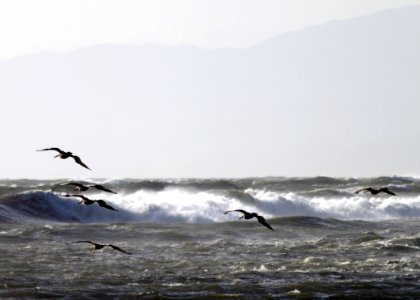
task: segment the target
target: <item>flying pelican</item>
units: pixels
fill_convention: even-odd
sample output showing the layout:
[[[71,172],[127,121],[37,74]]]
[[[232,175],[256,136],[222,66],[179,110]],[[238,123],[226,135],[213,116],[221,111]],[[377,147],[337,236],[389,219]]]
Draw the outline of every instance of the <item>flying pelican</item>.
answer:
[[[111,210],[118,211],[118,210],[109,205],[103,200],[93,200],[86,197],[82,195],[66,194],[62,193],[61,196],[66,197],[78,197],[82,199],[79,203],[79,204],[83,203],[85,205],[90,205],[96,202],[98,205],[104,208]]]
[[[367,188],[366,188],[359,190],[354,193],[358,194],[360,192],[369,192],[373,195],[376,195],[380,193],[381,192],[386,193],[390,195],[398,196],[398,195],[391,191],[386,187],[381,187],[383,188],[376,189],[369,187]]]
[[[75,186],[74,190],[77,191],[86,191],[90,189],[90,188],[94,188],[99,190],[111,193],[117,194],[117,193],[104,187],[104,186],[97,184],[85,184],[73,182],[70,182],[63,185],[70,185]]]
[[[91,170],[87,165],[83,163],[81,159],[77,156],[72,154],[72,152],[66,152],[58,148],[54,147],[52,148],[48,148],[37,150],[38,151],[51,151],[49,150],[57,151],[59,154],[54,157],[59,157],[62,159],[66,159],[70,157],[72,157],[75,161],[78,164],[90,170]]]
[[[101,244],[90,241],[77,241],[73,243],[88,243],[93,245],[93,246],[90,251],[97,250],[101,249],[105,247],[110,247],[115,250],[128,254],[132,254],[114,245],[110,244]]]
[[[247,219],[251,219],[255,217],[256,217],[259,223],[271,230],[274,231],[274,230],[266,221],[264,217],[260,216],[256,213],[250,213],[245,211],[245,210],[238,209],[236,210],[227,211],[223,214],[227,214],[231,212],[239,212],[243,214],[239,219],[243,219],[241,218]]]
[[[82,195],[68,194],[61,194],[61,196],[66,197],[77,197],[82,199],[78,204],[84,203],[82,204],[86,205],[90,205],[95,203],[97,201],[93,200],[92,200]]]

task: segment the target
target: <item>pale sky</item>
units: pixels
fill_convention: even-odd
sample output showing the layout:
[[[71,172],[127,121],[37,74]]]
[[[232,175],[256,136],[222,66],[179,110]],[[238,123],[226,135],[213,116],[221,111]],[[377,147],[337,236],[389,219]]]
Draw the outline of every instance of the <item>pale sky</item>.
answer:
[[[162,44],[186,44],[206,48],[231,47],[247,47],[258,43],[275,35],[335,20],[341,20],[364,15],[383,10],[407,5],[420,4],[420,0],[266,0],[87,0],[0,0],[0,59],[5,59],[20,55],[43,51],[66,51],[86,46],[105,43]]]
[[[297,176],[347,176],[420,175],[420,129],[418,117],[420,111],[419,58],[419,30],[420,0],[205,0],[157,0],[143,1],[117,0],[0,0],[0,89],[2,146],[0,150],[0,178],[63,178],[67,177],[122,178]],[[46,147],[58,147],[79,155],[93,171],[83,169],[70,160],[52,159],[55,153],[34,151]],[[390,14],[381,12],[413,5]],[[171,47],[175,45],[187,45],[195,47]]]

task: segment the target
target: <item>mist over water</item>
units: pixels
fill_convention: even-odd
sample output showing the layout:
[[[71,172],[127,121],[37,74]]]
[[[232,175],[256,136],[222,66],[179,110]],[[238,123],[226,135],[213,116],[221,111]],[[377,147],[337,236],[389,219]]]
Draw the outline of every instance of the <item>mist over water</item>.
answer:
[[[92,199],[103,199],[119,212],[105,209],[95,204],[87,206],[78,203],[80,199],[61,197],[62,193],[81,194],[62,184],[71,180],[0,180],[0,244],[2,269],[0,291],[0,298],[93,297],[128,297],[152,299],[173,298],[205,299],[211,297],[221,297],[231,299],[273,299],[354,297],[367,298],[371,297],[413,299],[420,297],[420,242],[419,203],[420,179],[411,177],[345,178],[315,177],[311,178],[271,178],[147,180],[128,179],[118,180],[91,180],[119,193],[113,194],[91,190],[82,194]],[[255,220],[238,220],[240,213],[223,214],[226,210],[243,209],[263,215],[275,231],[270,231]],[[79,240],[90,240],[101,243],[112,243],[133,254],[127,255],[108,248],[91,252],[88,244],[73,243]],[[359,193],[354,192],[369,186],[376,187],[386,186],[398,195]]]

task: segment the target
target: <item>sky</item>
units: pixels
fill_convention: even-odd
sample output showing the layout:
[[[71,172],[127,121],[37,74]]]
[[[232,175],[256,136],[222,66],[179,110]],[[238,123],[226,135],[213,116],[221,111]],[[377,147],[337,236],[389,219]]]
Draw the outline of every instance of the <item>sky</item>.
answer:
[[[171,45],[186,44],[206,48],[233,47],[248,47],[263,41],[275,35],[301,29],[335,20],[342,20],[373,13],[379,11],[409,5],[420,4],[420,0],[259,0],[91,0],[0,0],[0,59],[7,59],[20,55],[44,51],[67,51],[85,46],[105,43],[162,44]]]
[[[420,162],[415,153],[419,148],[417,118],[420,102],[414,96],[419,93],[415,75],[407,83],[398,79],[409,77],[406,68],[416,68],[411,65],[409,48],[400,65],[392,65],[393,73],[381,67],[387,60],[386,51],[375,53],[372,68],[380,71],[369,70],[369,61],[363,62],[368,73],[361,76],[354,69],[343,75],[356,80],[348,84],[341,83],[337,75],[337,84],[326,90],[318,87],[317,76],[285,78],[283,89],[268,85],[284,75],[274,74],[259,83],[259,66],[249,63],[256,73],[247,78],[247,69],[237,74],[226,69],[221,76],[210,64],[201,67],[200,54],[218,60],[213,66],[231,65],[229,48],[245,50],[278,35],[302,31],[310,35],[310,28],[340,20],[347,20],[405,6],[420,5],[420,1],[389,0],[286,0],[282,1],[256,0],[166,0],[138,1],[80,0],[65,1],[59,0],[0,0],[0,80],[5,84],[0,91],[3,113],[0,123],[4,147],[0,148],[0,178],[173,178],[184,177],[341,176],[420,175]],[[121,58],[121,62],[111,62],[111,70],[118,70],[118,76],[99,73],[108,61],[101,60],[103,53],[90,53],[85,46],[106,45],[104,49],[113,53],[109,45],[187,45],[207,50],[199,54],[190,48],[184,50],[192,57],[184,57],[178,66],[168,59],[170,68],[136,56]],[[86,170],[69,161],[53,159],[54,153],[34,151],[46,147],[59,147],[77,154],[93,171]],[[169,50],[170,58],[179,57],[167,48],[142,49],[153,58],[163,58],[154,52]],[[130,70],[133,57],[142,63],[138,70]],[[332,66],[319,71],[329,79],[328,71],[341,72]],[[351,132],[361,135],[343,138],[343,132]],[[250,89],[242,91],[242,82],[249,82]],[[361,50],[357,46],[348,52],[349,56]],[[308,92],[294,88],[304,83]],[[89,57],[85,69],[79,64]],[[184,92],[182,86],[189,86],[191,93]],[[205,66],[208,77],[203,76],[201,68]],[[394,93],[404,97],[397,102]],[[165,74],[166,70],[174,71],[178,74]],[[282,62],[285,67],[289,63],[286,57]],[[54,56],[49,52],[60,53],[64,56]],[[404,49],[404,45],[396,45],[395,49]],[[266,66],[267,75],[274,70]],[[314,68],[324,69],[315,62]],[[371,79],[378,80],[376,88]],[[237,70],[248,66],[238,65]],[[380,114],[371,116],[378,109]]]

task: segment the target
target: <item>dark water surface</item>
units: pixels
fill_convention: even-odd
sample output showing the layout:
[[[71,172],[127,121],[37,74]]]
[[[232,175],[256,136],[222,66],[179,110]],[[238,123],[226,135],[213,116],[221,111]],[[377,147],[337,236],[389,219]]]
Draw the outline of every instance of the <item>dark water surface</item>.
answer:
[[[0,298],[78,298],[206,299],[210,298],[227,299],[420,299],[420,199],[417,195],[419,183],[415,178],[338,179],[321,177],[300,179],[274,178],[231,180],[211,180],[143,181],[139,180],[101,181],[105,185],[117,191],[118,195],[95,192],[84,194],[92,198],[104,200],[121,211],[109,211],[98,206],[77,205],[78,199],[60,197],[60,192],[69,192],[68,187],[56,186],[57,181],[9,180],[0,181]],[[223,215],[224,210],[242,208],[263,214],[275,230],[271,231],[252,220],[236,221],[240,214]],[[354,191],[367,185],[387,186],[400,196],[354,194]],[[112,243],[133,254],[129,255],[107,248],[91,252],[89,244],[73,242],[80,240],[90,240],[102,243]]]

